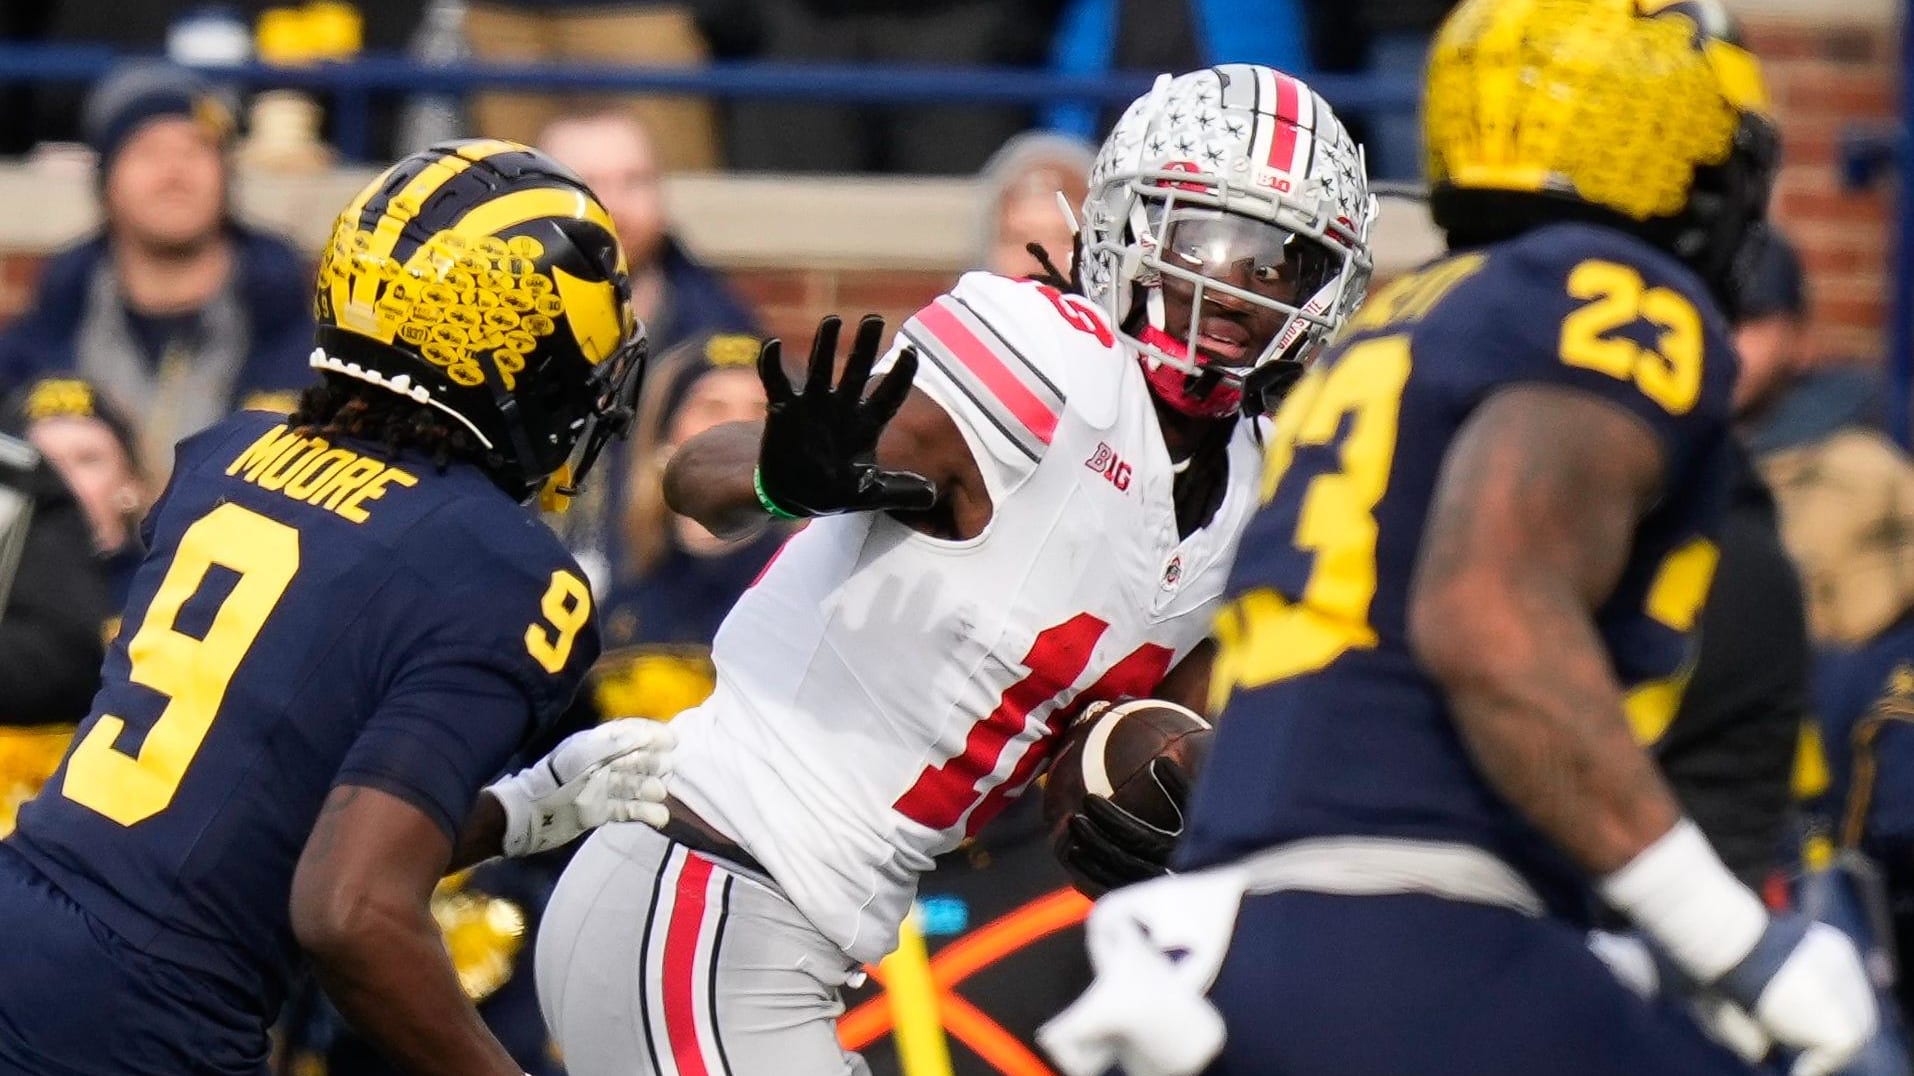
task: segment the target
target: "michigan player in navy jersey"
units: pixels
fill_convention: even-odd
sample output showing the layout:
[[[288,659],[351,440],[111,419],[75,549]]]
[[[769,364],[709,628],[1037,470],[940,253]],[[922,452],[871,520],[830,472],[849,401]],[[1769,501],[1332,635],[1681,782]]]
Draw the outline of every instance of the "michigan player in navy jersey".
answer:
[[[575,561],[524,505],[578,457],[573,483],[628,422],[643,367],[644,334],[630,313],[625,262],[605,210],[574,175],[513,142],[448,143],[407,157],[373,181],[341,215],[319,270],[314,366],[322,375],[291,418],[244,412],[180,444],[171,484],[143,526],[148,548],[92,710],[64,763],[0,849],[0,1072],[51,1076],[263,1072],[269,1031],[302,951],[341,1010],[408,1072],[495,1076],[521,1072],[465,1000],[427,906],[433,885],[447,870],[496,855],[538,852],[601,822],[658,817],[666,733],[649,722],[618,722],[572,737],[532,767],[480,790],[557,719],[599,649],[589,594]]]
[[[1643,0],[1466,0],[1433,43],[1425,104],[1435,219],[1448,233],[1452,254],[1375,297],[1281,405],[1270,442],[1264,509],[1246,537],[1219,632],[1218,680],[1233,691],[1178,854],[1185,873],[1120,892],[1095,913],[1089,935],[1103,981],[1049,1032],[1074,1073],[1117,1058],[1130,1073],[1325,1074],[1729,1074],[1751,1070],[1679,1010],[1642,1001],[1585,946],[1584,928],[1597,895],[1632,921],[1681,977],[1736,1012],[1746,1057],[1775,1042],[1801,1052],[1795,1073],[1829,1073],[1864,1042],[1875,1019],[1866,978],[1851,944],[1829,928],[1766,912],[1682,814],[1643,748],[1671,719],[1685,679],[1690,629],[1709,589],[1727,480],[1733,357],[1723,314],[1764,211],[1776,156],[1758,69],[1710,3]]]

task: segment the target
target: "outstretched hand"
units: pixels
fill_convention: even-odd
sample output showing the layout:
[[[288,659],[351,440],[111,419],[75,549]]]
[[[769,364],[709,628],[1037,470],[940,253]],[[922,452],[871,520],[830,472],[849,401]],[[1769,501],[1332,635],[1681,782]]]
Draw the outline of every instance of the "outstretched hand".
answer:
[[[907,398],[919,359],[914,348],[903,347],[894,366],[866,396],[865,390],[880,349],[885,322],[869,314],[860,323],[840,379],[832,384],[841,321],[835,315],[823,318],[814,337],[803,389],[796,392],[782,369],[780,340],[771,339],[760,349],[758,372],[767,394],[768,406],[755,481],[764,506],[798,518],[861,511],[922,511],[936,505],[937,487],[920,473],[880,469],[873,458],[879,435]]]

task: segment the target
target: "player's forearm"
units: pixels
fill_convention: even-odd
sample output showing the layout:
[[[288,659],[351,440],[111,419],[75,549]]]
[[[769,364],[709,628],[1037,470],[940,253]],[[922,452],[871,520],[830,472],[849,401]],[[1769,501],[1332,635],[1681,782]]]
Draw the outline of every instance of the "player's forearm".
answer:
[[[348,1021],[403,1071],[418,1076],[522,1076],[522,1071],[483,1023],[461,989],[432,916],[426,907],[408,908],[366,900],[329,930],[302,938],[328,996]]]
[[[502,845],[506,829],[506,814],[498,799],[490,791],[481,791],[463,824],[456,840],[447,873],[451,873],[504,854]]]
[[[1418,610],[1414,632],[1418,657],[1443,687],[1460,733],[1483,775],[1509,802],[1582,867],[1598,878],[1620,868],[1677,824],[1681,810],[1647,754],[1635,740],[1592,623],[1569,589],[1512,585],[1489,597],[1486,588],[1458,589],[1447,602],[1438,596]]]
[[[664,474],[665,503],[675,512],[689,517],[719,537],[740,533],[762,522],[767,514],[758,497],[754,482],[763,432],[762,421],[721,424],[694,437],[674,452]]]

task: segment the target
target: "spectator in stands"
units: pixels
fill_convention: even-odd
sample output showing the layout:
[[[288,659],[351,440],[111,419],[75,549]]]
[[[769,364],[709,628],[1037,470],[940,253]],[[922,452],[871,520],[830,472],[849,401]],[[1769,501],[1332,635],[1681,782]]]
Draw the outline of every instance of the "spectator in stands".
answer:
[[[760,0],[754,6],[760,60],[848,65],[887,64],[950,67],[985,66],[1038,67],[1048,46],[1061,0],[917,0],[907,5],[890,0]],[[968,104],[853,107],[831,103],[742,100],[730,108],[727,128],[730,165],[740,169],[803,172],[894,172],[951,175],[974,173],[1008,137],[1031,125],[1029,109]]]
[[[692,258],[668,230],[654,140],[643,125],[626,112],[600,112],[560,118],[539,134],[539,147],[578,173],[599,197],[611,215],[630,260],[634,310],[646,325],[652,355],[662,355],[684,341],[716,332],[756,334],[756,319],[720,276]],[[601,599],[614,576],[628,574],[621,533],[630,476],[621,468],[611,468],[556,524],[585,569]]]
[[[142,456],[160,472],[169,471],[173,443],[236,408],[296,389],[310,380],[306,362],[311,340],[310,272],[287,243],[237,223],[228,208],[230,117],[196,75],[170,65],[145,63],[118,70],[93,89],[86,110],[87,137],[98,155],[101,231],[54,256],[45,267],[35,301],[25,316],[0,339],[0,387],[49,371],[74,372],[92,381],[122,410],[135,416]]]
[[[124,605],[134,574],[145,554],[138,526],[148,504],[149,486],[139,463],[137,442],[130,424],[91,382],[69,376],[51,375],[37,379],[18,391],[8,407],[8,426],[19,429],[60,476],[83,508],[92,534],[92,545],[107,579],[110,603],[115,612]]]
[[[1841,429],[1878,429],[1884,389],[1878,364],[1849,362],[1811,362],[1806,354],[1808,294],[1801,266],[1792,245],[1777,235],[1762,251],[1757,271],[1758,285],[1748,297],[1745,319],[1737,328],[1736,341],[1742,364],[1736,399],[1751,446],[1759,456],[1819,443]]]
[[[55,770],[78,722],[85,716],[98,685],[103,650],[102,625],[110,614],[105,583],[91,549],[85,513],[54,471],[15,429],[0,429],[0,836],[12,830],[16,808],[34,795]]]
[[[1089,171],[1094,160],[1095,147],[1074,138],[1047,132],[1027,132],[1011,139],[992,156],[980,174],[980,246],[976,264],[996,273],[1015,278],[1040,275],[1044,269],[1026,247],[1031,241],[1041,245],[1060,269],[1069,273],[1074,241],[1071,218],[1059,202],[1059,194],[1067,202],[1069,215],[1076,213],[1087,195]]]
[[[1806,591],[1810,630],[1817,644],[1849,646],[1867,640],[1901,613],[1899,580],[1914,577],[1914,536],[1878,526],[1886,516],[1878,505],[1914,504],[1914,467],[1901,449],[1871,426],[1880,386],[1876,375],[1855,366],[1809,367],[1802,355],[1806,291],[1799,261],[1786,241],[1778,235],[1764,248],[1736,335],[1741,361],[1736,403],[1763,474],[1778,498],[1784,539],[1801,572]],[[1873,543],[1884,556],[1855,559],[1852,553]]]
[[[628,453],[630,496],[622,517],[624,566],[599,605],[605,655],[594,674],[594,697],[602,715],[666,718],[702,701],[713,685],[708,646],[727,612],[775,552],[789,530],[768,524],[752,534],[728,540],[713,536],[694,521],[669,511],[661,487],[665,460],[686,440],[720,423],[761,419],[767,403],[755,367],[761,340],[745,334],[708,334],[687,341],[665,356],[651,374]]]
[[[667,67],[703,65],[710,52],[694,20],[693,4],[679,0],[478,0],[466,14],[466,35],[473,52],[481,59],[502,62],[561,61]],[[714,107],[699,98],[630,97],[610,103],[657,135],[656,168],[666,171],[711,170],[719,166],[717,125]],[[486,93],[475,99],[474,118],[481,135],[531,142],[562,113],[577,110],[581,102],[554,95]]]

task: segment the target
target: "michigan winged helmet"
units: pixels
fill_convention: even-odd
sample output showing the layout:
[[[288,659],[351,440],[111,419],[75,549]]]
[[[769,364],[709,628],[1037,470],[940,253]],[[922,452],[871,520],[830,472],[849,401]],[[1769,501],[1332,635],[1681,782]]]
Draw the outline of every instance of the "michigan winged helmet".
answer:
[[[1428,66],[1425,111],[1432,213],[1457,246],[1491,241],[1550,220],[1587,219],[1632,231],[1692,265],[1730,308],[1751,262],[1777,163],[1778,143],[1757,61],[1738,41],[1731,19],[1715,0],[1467,0],[1446,21],[1434,42]]]
[[[318,272],[315,368],[389,389],[452,417],[484,445],[495,482],[521,500],[563,471],[577,444],[585,443],[569,482],[581,483],[604,444],[627,428],[644,370],[646,335],[631,311],[626,260],[607,212],[580,179],[546,155],[517,143],[491,139],[441,143],[402,159],[366,186],[338,218]]]

